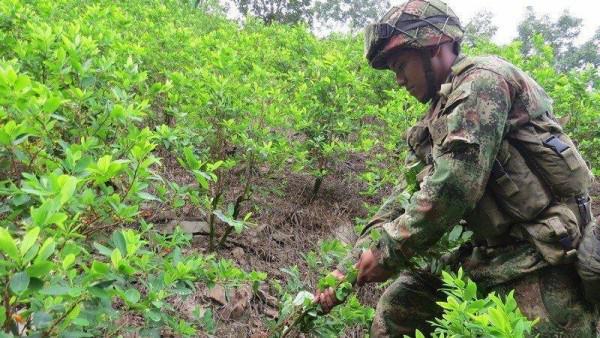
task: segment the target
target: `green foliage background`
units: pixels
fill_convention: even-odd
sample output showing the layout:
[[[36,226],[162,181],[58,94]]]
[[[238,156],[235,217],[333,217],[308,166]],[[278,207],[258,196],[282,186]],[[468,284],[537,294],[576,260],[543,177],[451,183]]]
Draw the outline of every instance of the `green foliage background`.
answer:
[[[168,298],[191,293],[197,283],[258,283],[267,277],[262,273],[241,271],[230,261],[196,253],[190,246],[190,238],[180,232],[168,237],[159,234],[144,219],[145,209],[178,210],[187,204],[198,208],[226,233],[243,231],[252,215],[239,215],[239,204],[248,202],[257,175],[282,177],[288,169],[314,176],[315,193],[334,165],[353,153],[368,153],[367,167],[359,176],[368,184],[365,194],[375,195],[380,189],[394,184],[401,175],[404,146],[403,133],[426,108],[394,85],[392,74],[371,70],[363,60],[361,37],[334,36],[319,40],[304,26],[265,25],[251,18],[243,25],[194,10],[178,1],[145,1],[1,0],[0,5],[0,259],[0,279],[4,280],[0,318],[4,330],[16,334],[37,332],[52,335],[61,332],[79,336],[113,335],[124,329],[110,324],[124,311],[136,312],[143,321],[139,329],[157,333],[166,327],[182,336],[215,329],[210,312],[199,313],[195,320],[184,319],[169,305]],[[600,123],[597,72],[593,67],[561,74],[554,71],[552,50],[538,37],[528,58],[521,55],[519,42],[500,47],[482,40],[464,52],[471,54],[497,53],[531,73],[554,98],[556,115],[565,119],[566,126],[598,173],[600,166]],[[172,181],[160,174],[164,157],[178,158],[179,168],[194,175],[195,185]],[[242,180],[248,188],[235,200],[226,200],[228,178]]]

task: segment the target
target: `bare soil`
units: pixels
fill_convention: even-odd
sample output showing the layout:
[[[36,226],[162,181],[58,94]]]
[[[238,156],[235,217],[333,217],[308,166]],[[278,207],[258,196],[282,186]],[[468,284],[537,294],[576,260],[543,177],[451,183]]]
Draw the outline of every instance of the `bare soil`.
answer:
[[[252,211],[252,222],[256,225],[240,234],[231,234],[224,248],[219,249],[216,254],[220,257],[233,259],[241,269],[266,272],[269,278],[257,294],[253,295],[243,314],[238,319],[227,318],[227,304],[223,304],[210,297],[210,291],[204,286],[198,284],[198,290],[192,296],[171,300],[176,309],[190,319],[195,308],[212,308],[217,324],[216,337],[266,337],[268,327],[266,321],[277,315],[277,300],[279,296],[273,286],[274,282],[285,286],[288,276],[280,269],[298,266],[303,282],[313,290],[318,276],[309,271],[304,259],[305,254],[318,248],[319,241],[334,238],[334,230],[340,227],[352,228],[355,219],[368,217],[365,203],[377,205],[387,191],[383,191],[379,196],[369,198],[361,195],[360,191],[366,188],[356,175],[363,170],[365,158],[360,155],[354,155],[344,162],[340,162],[330,175],[325,178],[316,197],[311,200],[314,179],[308,175],[288,172],[276,176],[268,174],[268,168],[257,173],[253,183],[257,188],[251,199],[243,204],[242,214]],[[193,184],[194,178],[182,169],[168,152],[161,152],[163,166],[161,172],[164,177],[181,185]],[[229,177],[228,188],[225,200],[233,202],[243,188],[237,177]],[[360,292],[363,303],[374,306],[382,291],[366,287],[366,292]],[[170,217],[183,218],[203,218],[199,211],[187,206]],[[208,252],[208,237],[201,234],[194,236],[193,243],[194,249],[203,252]],[[231,299],[236,290],[227,290],[227,300]],[[346,337],[355,337],[358,333],[348,332]],[[163,336],[169,336],[169,332],[163,332]],[[135,317],[128,320],[135,322]]]

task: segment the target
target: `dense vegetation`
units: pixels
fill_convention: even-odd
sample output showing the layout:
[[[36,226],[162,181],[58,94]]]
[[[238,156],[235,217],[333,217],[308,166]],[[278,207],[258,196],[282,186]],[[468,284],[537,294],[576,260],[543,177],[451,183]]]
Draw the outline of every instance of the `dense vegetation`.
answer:
[[[198,11],[176,1],[143,1],[1,0],[0,5],[0,283],[0,326],[9,335],[113,336],[132,331],[145,335],[215,333],[215,321],[210,307],[198,307],[190,319],[174,309],[172,299],[191,295],[199,286],[252,287],[252,293],[269,280],[267,273],[243,270],[215,253],[232,235],[253,226],[253,194],[276,194],[257,185],[260,177],[276,177],[284,183],[287,172],[299,172],[312,177],[310,202],[314,200],[334,166],[353,154],[366,154],[366,164],[359,177],[364,183],[364,196],[375,196],[395,183],[402,174],[403,132],[426,109],[403,90],[396,89],[390,73],[374,72],[363,61],[361,37],[332,37],[319,40],[303,26],[266,25],[250,19],[242,25]],[[531,55],[523,58],[518,41],[502,48],[481,40],[464,52],[471,54],[499,54],[531,73],[555,99],[555,110],[596,170],[600,167],[600,136],[598,111],[600,96],[594,67],[559,74],[553,67],[552,49],[538,37]],[[321,334],[334,334],[350,324],[366,325],[373,310],[362,306],[353,295],[348,302],[331,316],[307,323],[309,328]],[[153,221],[165,213],[180,215],[191,209],[208,223],[205,251],[191,245],[191,235],[179,230],[167,235]],[[294,307],[304,305],[307,295],[297,291],[314,288],[299,281],[297,270],[290,269],[287,284],[275,283],[281,294],[280,321],[264,324],[275,328]],[[348,250],[340,241],[325,242],[306,258],[316,271],[325,271]],[[122,320],[124,314],[137,319],[135,327]],[[452,241],[460,238],[460,229],[451,233]],[[179,172],[187,178],[182,180],[172,173]]]

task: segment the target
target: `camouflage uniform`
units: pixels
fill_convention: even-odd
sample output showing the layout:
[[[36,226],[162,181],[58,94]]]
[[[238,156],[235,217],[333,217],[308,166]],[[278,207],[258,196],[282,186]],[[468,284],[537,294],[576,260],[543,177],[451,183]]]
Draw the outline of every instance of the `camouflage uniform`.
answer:
[[[441,282],[438,277],[422,271],[406,271],[409,258],[431,246],[453,225],[464,219],[474,234],[473,243],[459,252],[454,263],[460,264],[485,292],[496,291],[503,294],[512,289],[523,313],[531,318],[540,317],[536,330],[544,336],[553,335],[584,337],[595,336],[595,318],[590,305],[586,303],[573,264],[582,229],[596,227],[585,199],[591,178],[589,170],[573,144],[553,117],[551,100],[540,86],[526,74],[509,63],[497,57],[465,57],[459,55],[453,64],[451,74],[433,98],[428,112],[406,135],[410,151],[407,167],[421,167],[419,188],[407,201],[399,189],[387,200],[368,226],[369,231],[379,232],[379,236],[364,235],[357,244],[349,260],[355,260],[364,247],[369,247],[379,254],[379,263],[388,270],[403,271],[387,289],[379,301],[372,327],[372,337],[414,335],[414,330],[431,331],[426,321],[440,314],[442,310],[434,303],[444,297],[440,292]],[[435,0],[426,2],[425,8],[441,8],[444,3]],[[381,68],[381,61],[373,54],[369,58],[372,67]],[[388,13],[383,19],[393,21],[398,20]],[[367,45],[368,54],[374,46],[372,39]],[[424,1],[411,1],[421,8]],[[568,167],[567,177],[557,178],[565,172]],[[536,167],[535,174],[530,170],[532,163]]]

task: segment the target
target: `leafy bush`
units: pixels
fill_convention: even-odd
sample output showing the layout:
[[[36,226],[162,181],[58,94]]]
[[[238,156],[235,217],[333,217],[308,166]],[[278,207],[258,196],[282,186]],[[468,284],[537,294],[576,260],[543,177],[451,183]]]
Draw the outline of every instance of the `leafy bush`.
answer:
[[[447,299],[438,303],[444,310],[442,317],[435,319],[432,323],[436,327],[432,337],[524,337],[530,334],[538,319],[532,321],[526,318],[519,310],[512,291],[503,300],[493,292],[482,299],[477,296],[477,287],[475,283],[463,275],[463,271],[460,268],[457,274],[442,272],[442,278],[445,286],[444,291],[447,295]],[[423,333],[417,330],[415,337],[424,337]]]
[[[355,327],[364,332],[369,326],[375,312],[373,308],[362,305],[357,299],[353,285],[356,279],[356,270],[350,266],[344,280],[340,281],[328,273],[346,254],[350,250],[348,246],[338,240],[321,241],[319,250],[310,252],[307,256],[307,263],[312,270],[322,277],[318,280],[316,287],[322,291],[330,287],[336,290],[336,297],[344,303],[336,307],[328,315],[323,315],[319,305],[313,302],[314,296],[310,290],[316,289],[302,282],[297,268],[282,269],[289,277],[289,281],[284,287],[280,287],[280,305],[278,321],[271,324],[271,335],[278,337],[284,337],[298,330],[320,337],[339,337],[341,333],[348,329]]]
[[[153,233],[149,225],[143,224],[141,233],[130,228],[113,232],[111,239],[103,244],[94,241],[93,248],[85,246],[77,240],[44,236],[39,227],[32,227],[18,239],[13,237],[8,230],[0,227],[0,250],[9,260],[3,260],[0,272],[0,278],[8,282],[4,297],[5,302],[0,308],[0,321],[5,329],[15,335],[31,334],[54,335],[60,333],[85,337],[114,334],[120,331],[130,329],[117,325],[125,312],[129,316],[138,317],[139,327],[146,335],[167,326],[179,334],[193,335],[203,322],[191,321],[174,308],[168,299],[177,295],[185,296],[194,292],[197,282],[211,286],[217,283],[225,285],[238,285],[245,282],[255,284],[265,279],[265,274],[255,272],[246,273],[237,268],[229,261],[187,252],[190,238],[185,239],[175,236],[163,237]]]

